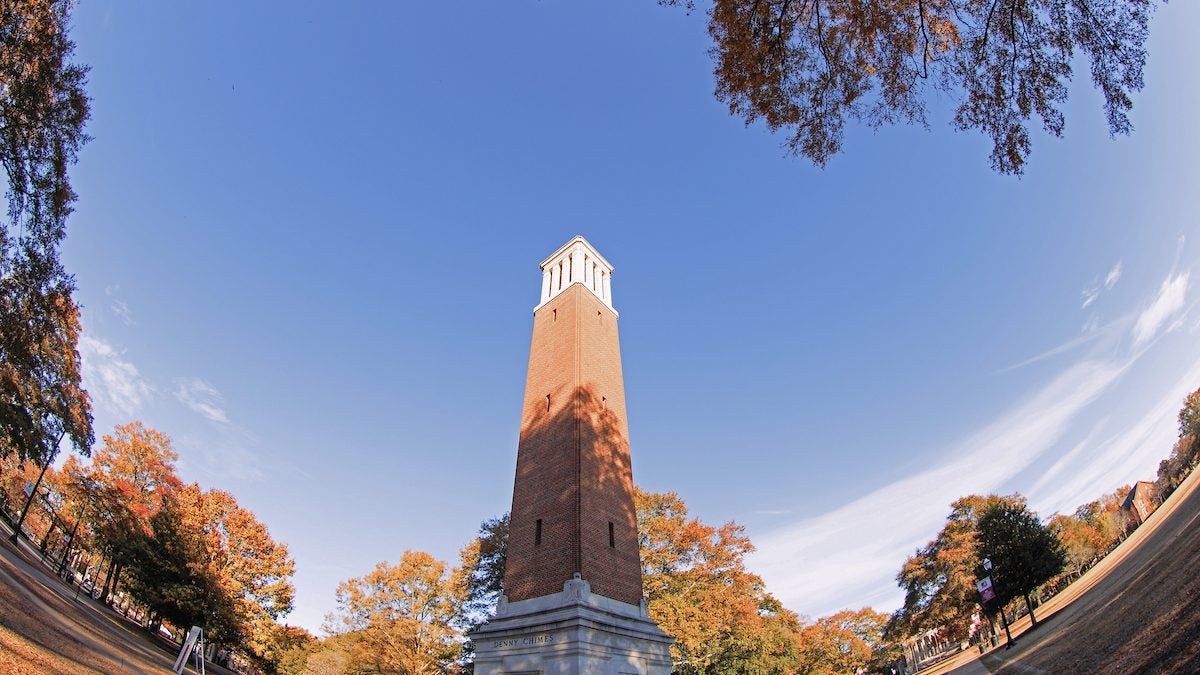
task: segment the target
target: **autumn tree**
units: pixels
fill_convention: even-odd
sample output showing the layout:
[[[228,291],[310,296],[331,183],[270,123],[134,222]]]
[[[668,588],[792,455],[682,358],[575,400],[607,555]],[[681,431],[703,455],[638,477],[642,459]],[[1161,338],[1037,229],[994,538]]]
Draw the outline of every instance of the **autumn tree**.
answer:
[[[281,625],[277,635],[277,649],[281,655],[274,664],[276,672],[297,674],[309,672],[308,663],[312,650],[319,645],[319,640],[305,629],[288,625]]]
[[[144,546],[146,537],[152,535],[151,518],[161,510],[164,504],[180,487],[174,464],[178,456],[172,447],[169,436],[137,422],[117,426],[112,434],[103,436],[103,446],[94,453],[92,464],[93,476],[97,484],[92,522],[95,534],[110,561],[101,596],[105,601],[120,578],[122,568],[135,553],[134,548]]]
[[[1121,511],[1125,499],[1133,486],[1124,485],[1104,495],[1098,499],[1079,506],[1074,513],[1075,517],[1085,522],[1099,534],[1104,551],[1108,550],[1124,536],[1127,522],[1126,514]]]
[[[242,650],[262,668],[272,670],[290,643],[275,620],[291,609],[294,592],[291,579],[295,568],[285,545],[275,542],[253,514],[239,506],[232,496],[220,490],[203,491],[194,484],[167,492],[160,506],[150,518],[150,529],[134,531],[122,544],[128,579],[126,587],[135,601],[149,609],[156,620],[166,620],[179,629],[199,624],[211,642]]]
[[[287,651],[281,660],[278,671],[290,675],[345,675],[349,673],[370,672],[356,669],[353,655],[357,642],[356,633],[330,635],[322,639],[313,641],[302,647],[298,646]]]
[[[1190,473],[1200,458],[1200,388],[1187,396],[1178,416],[1179,428],[1179,437],[1168,456],[1159,464],[1156,483],[1160,497],[1166,499]]]
[[[717,98],[748,124],[761,120],[770,129],[788,134],[787,149],[822,166],[840,150],[846,120],[857,120],[873,127],[900,122],[927,125],[928,100],[947,96],[955,105],[953,125],[961,130],[977,130],[992,139],[991,164],[1000,173],[1021,174],[1031,149],[1029,126],[1036,121],[1052,136],[1061,136],[1065,126],[1064,107],[1077,53],[1087,58],[1093,84],[1101,91],[1110,134],[1129,134],[1132,93],[1142,88],[1150,14],[1155,4],[1149,0],[885,0],[879,2],[758,0],[714,0],[708,10],[708,30],[713,42]],[[695,8],[696,0],[659,0],[659,4]]]
[[[1187,396],[1178,416],[1180,437],[1192,436],[1195,444],[1195,439],[1200,438],[1200,389],[1198,389]]]
[[[1125,517],[1121,510],[1124,497],[1131,488],[1127,485],[1098,499],[1079,506],[1073,514],[1057,514],[1046,524],[1059,540],[1066,556],[1067,575],[1074,576],[1081,574],[1088,564],[1108,551],[1118,540],[1124,532]]]
[[[120,561],[127,571],[126,589],[136,602],[149,610],[151,628],[165,620],[178,629],[185,629],[193,625],[201,626],[209,639],[219,644],[237,645],[243,637],[243,627],[235,610],[235,599],[209,564],[208,545],[201,526],[202,515],[175,490],[166,495],[149,520],[149,529],[134,529],[120,544]]]
[[[1058,514],[1051,518],[1047,525],[1061,543],[1065,556],[1067,574],[1072,577],[1081,574],[1086,566],[1106,551],[1105,541],[1100,531],[1089,522],[1074,515]]]
[[[883,637],[889,616],[867,608],[856,610],[844,610],[819,619],[801,630],[799,636],[799,672],[814,675],[831,675],[839,673],[886,672],[886,665],[900,655]]]
[[[281,653],[278,643],[280,635],[276,620],[291,610],[294,596],[292,581],[295,566],[286,546],[273,540],[267,528],[249,511],[240,506],[230,493],[219,490],[203,491],[193,483],[179,490],[179,501],[190,514],[190,527],[202,538],[201,557],[197,563],[221,590],[218,596],[227,599],[237,630],[231,633],[238,638],[228,644],[242,648],[261,666],[268,667],[276,662]]]
[[[461,598],[457,595],[451,572],[444,563],[423,552],[405,551],[397,565],[380,562],[373,571],[362,577],[353,578],[339,584],[336,595],[337,611],[328,617],[326,630],[352,640],[352,664],[360,672],[401,672],[415,675],[442,673],[454,663],[459,654],[458,635],[452,626],[461,609]]]
[[[12,453],[43,465],[54,452],[56,439],[66,436],[83,455],[89,453],[93,440],[90,400],[81,386],[80,358],[76,348],[79,332],[79,309],[72,296],[76,284],[60,263],[59,248],[66,232],[66,221],[76,197],[66,171],[87,138],[82,131],[89,114],[89,101],[85,92],[86,68],[70,61],[74,46],[66,35],[72,3],[65,0],[31,0],[0,5],[0,159],[7,176],[8,217],[0,231],[0,454]]]
[[[1037,622],[1030,596],[1037,588],[1060,573],[1067,559],[1061,544],[1052,531],[1026,506],[1023,497],[1008,502],[989,505],[979,516],[977,549],[979,558],[990,560],[993,566],[990,574],[998,602],[1004,605],[1019,597],[1024,599],[1034,627]]]
[[[676,642],[671,651],[676,673],[743,673],[854,672],[840,669],[847,664],[883,667],[899,654],[881,637],[886,617],[868,609],[840,613],[808,625],[767,592],[761,579],[745,570],[744,558],[753,548],[742,527],[732,522],[716,528],[690,516],[683,500],[676,493],[655,493],[634,489],[644,593],[648,597],[651,616]],[[491,616],[503,586],[508,515],[484,521],[475,540],[462,550],[462,565],[451,578],[466,578],[462,614],[456,624],[470,630]],[[323,654],[331,663],[337,661],[335,642],[307,654]],[[841,650],[850,649],[853,655],[847,658]]]
[[[967,639],[972,625],[972,615],[978,604],[979,596],[975,585],[980,558],[977,553],[978,520],[985,511],[993,506],[1017,503],[1021,498],[973,495],[953,501],[945,526],[936,537],[906,560],[896,580],[905,593],[904,605],[893,618],[888,633],[899,636],[911,635],[937,629],[949,640]]]
[[[677,639],[670,649],[676,673],[786,672],[795,668],[797,656],[796,634],[800,627],[798,618],[767,592],[761,578],[745,570],[744,558],[754,549],[742,526],[730,522],[717,527],[689,517],[687,506],[677,494],[647,492],[635,487],[635,499],[645,594],[648,598],[651,616],[666,633]]]
[[[1187,477],[1192,470],[1200,450],[1200,446],[1196,436],[1189,434],[1179,437],[1167,457],[1160,462],[1157,473],[1156,484],[1160,497],[1165,500]]]

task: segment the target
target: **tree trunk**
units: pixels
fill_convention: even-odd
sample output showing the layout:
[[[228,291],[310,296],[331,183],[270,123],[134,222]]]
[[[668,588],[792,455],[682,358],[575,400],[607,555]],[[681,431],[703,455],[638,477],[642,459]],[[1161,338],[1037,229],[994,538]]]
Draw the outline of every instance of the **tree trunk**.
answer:
[[[1001,607],[1000,612],[1007,640],[1006,649],[1009,649],[1015,645],[1015,643],[1012,638],[1006,614],[1005,608]]]
[[[121,573],[123,571],[123,567],[118,564],[114,572],[112,577],[111,590],[111,594],[115,596],[117,593],[117,589]]]
[[[1038,623],[1033,610],[1033,605],[1031,602],[1030,597],[1027,593],[1024,597],[1025,601],[1031,620],[1032,627],[1036,627]]]
[[[40,542],[39,547],[39,551],[44,555],[46,552],[49,540],[55,526],[54,521],[52,520]]]
[[[115,565],[115,560],[110,560],[100,597],[100,602],[106,604],[110,593],[110,585],[113,577],[113,573]]]

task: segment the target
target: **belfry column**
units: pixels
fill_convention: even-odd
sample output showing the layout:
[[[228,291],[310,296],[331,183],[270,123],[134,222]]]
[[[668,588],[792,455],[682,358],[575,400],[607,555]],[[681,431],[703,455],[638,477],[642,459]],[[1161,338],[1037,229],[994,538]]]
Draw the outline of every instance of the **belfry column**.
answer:
[[[503,597],[495,618],[470,636],[476,650],[475,671],[478,675],[509,673],[586,673],[598,675],[665,675],[670,672],[669,638],[651,620],[643,598],[624,391],[616,313],[610,299],[612,266],[582,237],[575,237],[541,263],[544,291],[535,310],[515,476]],[[561,266],[563,279],[557,284],[553,276]]]

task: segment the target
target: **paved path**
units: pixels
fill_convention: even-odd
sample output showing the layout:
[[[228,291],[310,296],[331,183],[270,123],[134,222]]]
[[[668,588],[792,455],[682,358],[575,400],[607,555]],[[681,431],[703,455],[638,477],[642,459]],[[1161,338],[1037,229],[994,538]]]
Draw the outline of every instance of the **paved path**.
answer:
[[[1122,544],[1086,574],[1036,610],[1040,625],[1032,631],[1029,618],[1024,617],[1011,628],[1018,645],[1013,649],[995,648],[982,657],[972,648],[924,672],[957,675],[1071,673],[1200,673],[1200,577],[1197,573],[1200,548],[1200,472],[1196,470],[1158,510]]]
[[[177,650],[145,633],[140,627],[84,594],[79,594],[50,573],[23,540],[19,550],[8,539],[11,529],[0,525],[0,672],[83,673],[170,673]],[[207,672],[222,674],[230,671],[210,665],[206,665]]]

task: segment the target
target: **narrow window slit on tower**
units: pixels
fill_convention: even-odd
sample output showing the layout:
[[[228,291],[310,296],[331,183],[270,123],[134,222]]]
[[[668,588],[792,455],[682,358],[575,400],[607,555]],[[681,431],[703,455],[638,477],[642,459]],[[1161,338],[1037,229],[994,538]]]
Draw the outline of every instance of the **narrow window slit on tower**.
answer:
[[[549,394],[547,394],[546,397],[546,408],[547,412],[550,412],[551,398]]]
[[[615,533],[614,524],[611,520],[608,524],[609,542],[609,546],[615,548]]]
[[[602,405],[602,409],[606,409],[607,408],[606,403],[607,399],[603,395],[601,399]]]
[[[535,545],[540,545],[542,540],[542,519],[537,519],[535,525]]]

